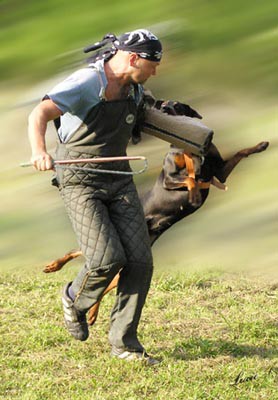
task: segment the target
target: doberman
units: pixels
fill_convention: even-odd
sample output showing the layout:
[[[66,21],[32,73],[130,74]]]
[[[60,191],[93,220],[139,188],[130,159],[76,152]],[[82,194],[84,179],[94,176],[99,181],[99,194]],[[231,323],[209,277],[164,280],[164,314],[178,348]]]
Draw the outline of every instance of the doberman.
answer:
[[[223,160],[216,146],[212,142],[205,157],[191,156],[185,154],[183,150],[171,147],[164,160],[163,167],[153,187],[140,198],[142,203],[148,228],[150,239],[152,245],[163,233],[177,222],[198,210],[204,203],[208,196],[211,183],[221,189],[226,189],[224,182],[238,163],[243,159],[253,154],[263,152],[268,146],[269,142],[262,142],[253,147],[247,148],[239,151],[227,160]],[[45,267],[44,272],[48,273],[59,270],[69,261],[81,255],[81,251],[77,250],[68,253],[62,257],[50,263]],[[88,321],[89,325],[93,325],[96,320],[101,299],[89,310],[88,317]],[[118,273],[105,291],[103,296],[111,290],[116,287],[119,279]],[[170,114],[179,114],[179,111],[174,108],[172,104],[168,102],[164,108]]]

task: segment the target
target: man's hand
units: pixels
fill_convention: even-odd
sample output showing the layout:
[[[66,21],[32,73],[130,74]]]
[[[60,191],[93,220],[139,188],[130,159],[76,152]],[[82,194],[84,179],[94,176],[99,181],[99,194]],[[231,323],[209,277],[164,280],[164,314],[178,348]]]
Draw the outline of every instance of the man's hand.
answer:
[[[41,171],[50,170],[54,168],[54,163],[52,157],[48,153],[46,148],[45,137],[47,125],[48,121],[54,120],[63,114],[51,99],[46,99],[37,105],[33,110],[29,116],[28,121],[28,133],[29,139],[31,146],[32,152],[31,163],[36,169]]]
[[[54,169],[54,163],[53,159],[48,153],[45,152],[31,156],[31,162],[35,169],[42,171],[50,170]]]

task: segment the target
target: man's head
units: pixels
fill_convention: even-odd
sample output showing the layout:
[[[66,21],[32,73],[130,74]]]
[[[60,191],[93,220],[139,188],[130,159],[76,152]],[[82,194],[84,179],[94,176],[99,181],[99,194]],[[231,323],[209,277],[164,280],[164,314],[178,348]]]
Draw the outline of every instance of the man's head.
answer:
[[[159,64],[162,57],[162,45],[158,38],[151,32],[145,29],[140,29],[125,33],[117,37],[113,34],[109,33],[104,36],[102,40],[84,49],[85,53],[98,50],[88,61],[93,63],[99,59],[103,59],[113,66],[114,72],[117,65],[118,73],[124,72],[131,82],[136,83],[144,84],[149,77],[156,74],[156,69]]]
[[[126,53],[129,65],[129,74],[130,80],[134,83],[144,84],[150,77],[156,74],[156,69],[160,62],[162,55],[162,45],[156,36],[149,31],[144,29],[141,29],[125,33],[118,38],[114,43],[114,45],[118,53]]]
[[[94,51],[98,51],[87,61],[94,62],[100,59],[107,61],[113,57],[119,50],[137,54],[141,58],[149,61],[160,62],[162,55],[162,45],[158,38],[151,32],[145,29],[140,29],[125,33],[117,37],[111,33],[106,34],[101,41],[95,43],[85,48],[84,51],[86,53]]]
[[[162,55],[162,46],[159,40],[154,34],[147,30],[143,29],[140,29],[122,34],[118,39],[114,41],[114,45],[116,49],[138,54],[137,55],[141,58],[151,61],[156,62],[160,62]]]

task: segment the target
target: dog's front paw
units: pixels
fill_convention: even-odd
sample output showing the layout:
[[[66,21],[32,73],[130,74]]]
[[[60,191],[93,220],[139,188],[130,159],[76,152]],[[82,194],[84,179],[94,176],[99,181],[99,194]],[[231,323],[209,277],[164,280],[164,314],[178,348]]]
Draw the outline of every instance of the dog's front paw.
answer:
[[[202,204],[202,198],[200,190],[196,187],[190,190],[189,191],[189,202],[193,207],[197,208],[201,206]]]

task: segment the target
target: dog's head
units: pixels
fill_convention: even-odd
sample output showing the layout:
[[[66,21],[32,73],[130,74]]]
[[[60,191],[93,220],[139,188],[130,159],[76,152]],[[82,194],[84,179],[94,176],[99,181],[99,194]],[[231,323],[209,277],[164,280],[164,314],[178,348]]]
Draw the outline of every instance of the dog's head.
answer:
[[[161,100],[157,100],[154,105],[157,109],[161,111],[170,115],[181,116],[186,116],[188,117],[202,119],[202,116],[195,110],[188,105],[177,101],[168,100],[168,101]]]

